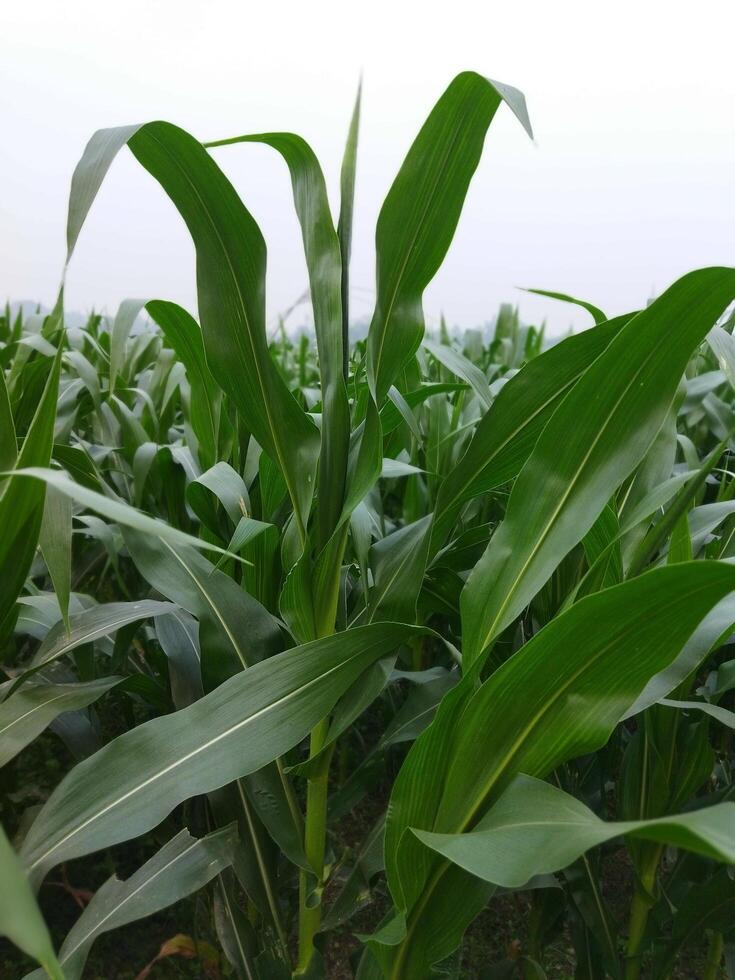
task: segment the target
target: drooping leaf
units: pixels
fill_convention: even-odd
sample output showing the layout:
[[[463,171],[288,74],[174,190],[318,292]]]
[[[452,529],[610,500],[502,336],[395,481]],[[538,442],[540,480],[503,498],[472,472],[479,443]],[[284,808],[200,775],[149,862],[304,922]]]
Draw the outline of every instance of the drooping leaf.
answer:
[[[186,132],[163,121],[143,125],[98,131],[91,139],[73,175],[69,209],[70,251],[114,155],[127,143],[139,161],[163,187],[189,228],[197,253],[198,302],[208,363],[219,384],[232,398],[261,445],[272,457],[284,475],[300,526],[305,529],[314,488],[314,475],[319,444],[317,430],[289,391],[269,355],[265,329],[265,245],[258,226],[205,148]]]
[[[735,803],[722,803],[685,813],[648,820],[605,822],[573,796],[541,780],[520,775],[470,833],[456,835],[416,831],[417,836],[425,845],[472,874],[498,885],[520,888],[536,875],[562,870],[588,850],[609,840],[626,835],[691,850],[717,861],[732,863],[735,858]]]
[[[27,684],[0,704],[0,767],[4,765],[42,732],[59,714],[88,706],[121,681],[121,677],[111,677],[82,683],[56,684],[41,683]]]
[[[526,288],[524,291],[529,293],[554,299],[567,303],[578,306],[586,310],[592,317],[596,325],[603,323],[609,318],[596,306],[588,302],[563,293],[535,288]]]
[[[229,555],[226,549],[182,531],[129,505],[121,498],[101,494],[73,481],[60,471],[35,467],[24,467],[12,471],[12,480],[20,486],[37,483],[54,487],[58,491],[80,504],[104,516],[109,520],[179,546],[187,546]]]
[[[327,713],[333,704],[369,665],[394,650],[417,630],[397,624],[375,624],[294,648],[240,672],[188,708],[151,720],[121,735],[70,772],[52,794],[28,832],[20,855],[34,882],[39,882],[50,868],[62,861],[135,837],[156,825],[181,801],[215,789],[264,766],[297,744]]]
[[[232,862],[236,835],[231,826],[198,839],[191,836],[187,830],[182,830],[137,871],[124,881],[112,876],[98,889],[68,934],[59,951],[59,962],[66,980],[77,980],[81,978],[90,949],[99,936],[162,910],[204,886]],[[41,980],[40,971],[27,976],[27,980]]]
[[[319,361],[322,403],[321,448],[319,459],[319,486],[325,490],[318,497],[317,547],[323,547],[336,527],[342,508],[350,430],[349,410],[343,368],[342,283],[340,246],[331,215],[323,173],[314,152],[305,140],[293,133],[269,133],[250,136],[242,136],[206,144],[212,147],[244,142],[265,143],[281,154],[288,166],[291,178],[295,208],[300,223],[308,273]]]

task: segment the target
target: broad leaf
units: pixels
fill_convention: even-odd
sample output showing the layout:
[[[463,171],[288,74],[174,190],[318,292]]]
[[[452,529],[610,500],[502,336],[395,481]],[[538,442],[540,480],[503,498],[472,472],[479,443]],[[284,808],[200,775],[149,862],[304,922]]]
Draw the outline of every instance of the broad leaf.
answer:
[[[545,782],[520,775],[471,833],[451,835],[416,831],[417,836],[425,845],[472,874],[495,884],[511,888],[522,887],[535,875],[562,870],[588,850],[614,838],[626,835],[686,849],[724,863],[735,863],[735,803],[723,803],[685,813],[648,820],[605,822],[573,796]]]
[[[418,978],[426,967],[425,956],[440,958],[454,948],[464,929],[487,899],[487,893],[456,868],[442,871],[435,855],[405,833],[409,828],[438,833],[464,833],[472,829],[520,771],[540,778],[567,759],[586,754],[603,745],[651,676],[668,666],[710,608],[735,587],[735,570],[715,561],[667,566],[579,601],[553,620],[475,691],[475,669],[444,700],[434,721],[409,753],[393,789],[386,830],[386,863],[389,884],[399,911],[409,911],[407,937],[391,960],[394,977]],[[452,909],[445,926],[439,925]],[[458,899],[464,889],[464,906]]]
[[[623,327],[555,412],[515,483],[505,517],[482,559],[472,572],[462,596],[463,644],[467,667],[477,660],[495,636],[510,623],[542,586],[565,555],[582,539],[614,492],[644,456],[666,418],[690,355],[735,295],[735,269],[711,268],[687,274]]]
[[[493,82],[473,72],[464,72],[455,77],[434,107],[411,147],[381,209],[376,230],[377,272],[377,301],[369,332],[367,352],[369,385],[376,404],[380,406],[402,367],[413,354],[421,341],[424,328],[422,294],[443,261],[456,229],[470,181],[479,162],[487,130],[501,102],[505,101],[527,131],[532,136],[523,95],[512,87]]]
[[[34,881],[39,882],[50,868],[61,862],[134,837],[157,825],[181,801],[216,789],[264,766],[298,744],[366,668],[398,647],[417,631],[411,627],[394,624],[376,624],[303,645],[280,654],[235,675],[199,701],[168,716],[156,718],[125,733],[73,769],[51,795],[27,834],[20,854]]]

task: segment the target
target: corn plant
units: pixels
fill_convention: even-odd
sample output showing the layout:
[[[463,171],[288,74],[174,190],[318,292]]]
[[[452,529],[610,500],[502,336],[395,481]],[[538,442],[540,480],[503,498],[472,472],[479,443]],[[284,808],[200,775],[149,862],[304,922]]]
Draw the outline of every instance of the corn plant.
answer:
[[[536,292],[588,310],[591,328],[553,344],[504,305],[491,333],[426,336],[421,296],[447,254],[489,127],[503,102],[531,136],[524,98],[517,90],[468,71],[453,79],[419,131],[382,206],[376,229],[376,300],[366,341],[349,342],[349,272],[360,109],[358,94],[341,171],[339,216],[334,220],[321,167],[309,144],[292,133],[266,133],[202,142],[167,121],[95,132],[72,176],[65,270],[95,197],[116,154],[126,147],[159,184],[185,222],[196,248],[198,318],[167,299],[127,299],[113,318],[93,314],[81,328],[64,321],[63,285],[52,313],[0,318],[0,581],[0,758],[8,791],[1,809],[15,846],[0,835],[0,930],[41,967],[33,976],[80,978],[96,938],[202,891],[225,974],[256,980],[349,975],[331,957],[336,933],[354,932],[352,971],[363,980],[476,975],[463,957],[463,936],[483,909],[520,892],[529,911],[525,937],[482,976],[541,977],[559,941],[571,947],[576,978],[672,978],[682,951],[708,937],[702,976],[715,978],[733,933],[735,838],[729,701],[735,680],[728,644],[735,625],[735,480],[729,464],[735,430],[735,348],[727,309],[735,298],[735,269],[710,267],[685,275],[643,309],[610,319],[594,305],[557,292]],[[253,142],[268,145],[288,168],[308,273],[315,338],[267,337],[265,305],[266,245],[256,222],[217,163],[220,153],[245,153]],[[52,869],[139,838],[156,844],[136,873],[102,884],[57,950],[33,897]],[[73,761],[40,806],[25,813],[20,763],[47,728],[60,737]],[[631,883],[622,915],[606,893],[611,860]],[[361,841],[347,845],[343,824],[352,813],[372,814]]]

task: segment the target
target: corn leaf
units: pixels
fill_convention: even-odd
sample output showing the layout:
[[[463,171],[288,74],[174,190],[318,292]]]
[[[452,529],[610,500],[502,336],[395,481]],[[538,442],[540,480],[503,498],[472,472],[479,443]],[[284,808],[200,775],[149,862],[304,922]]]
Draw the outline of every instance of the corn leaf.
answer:
[[[12,630],[17,615],[16,600],[22,590],[36,550],[42,522],[45,497],[45,484],[23,485],[24,481],[12,478],[5,481],[0,498],[0,524],[4,531],[0,538],[0,574],[4,583],[0,593],[0,645]],[[51,457],[61,361],[61,345],[52,364],[43,392],[18,456],[13,476],[26,467],[48,466]],[[4,471],[8,477],[11,471]]]
[[[293,648],[234,676],[196,703],[171,715],[156,718],[127,732],[75,767],[56,788],[27,833],[21,853],[24,864],[37,884],[55,864],[134,837],[157,825],[181,801],[215,789],[265,766],[298,743],[370,664],[390,653],[417,631],[413,628],[396,624],[376,624]]]
[[[53,980],[64,980],[64,976],[55,954],[51,939],[33,894],[17,857],[1,825],[0,827],[0,936],[5,936],[15,945],[41,964],[46,975]]]
[[[236,836],[231,826],[198,839],[183,829],[137,871],[124,881],[112,876],[97,890],[63,942],[58,957],[66,980],[77,980],[81,978],[90,949],[99,936],[162,910],[201,888],[232,863]],[[37,970],[25,980],[42,980],[42,974]]]
[[[391,891],[402,915],[408,913],[407,933],[399,949],[390,954],[391,976],[412,979],[455,947],[464,929],[487,899],[487,893],[456,868],[445,870],[418,841],[404,833],[409,829],[438,833],[464,833],[472,829],[520,771],[540,778],[567,759],[587,753],[604,744],[617,722],[634,702],[650,678],[671,663],[707,612],[735,587],[735,571],[720,562],[694,563],[664,567],[579,601],[545,627],[475,691],[473,670],[444,700],[431,727],[414,744],[394,785],[386,829],[386,865]]]
[[[456,229],[469,185],[480,159],[487,130],[501,102],[505,101],[528,133],[532,135],[523,95],[512,87],[493,82],[473,72],[464,72],[455,77],[432,110],[410,149],[380,211],[376,231],[377,273],[377,299],[368,337],[368,379],[373,399],[380,406],[401,369],[420,345],[424,329],[422,294],[444,259]]]
[[[322,404],[321,448],[319,460],[319,485],[326,490],[318,496],[317,519],[316,547],[322,547],[336,527],[342,507],[350,429],[349,410],[343,368],[344,357],[342,329],[341,258],[339,241],[333,225],[323,173],[313,150],[301,137],[290,133],[271,133],[237,137],[206,144],[213,147],[243,142],[265,143],[280,153],[288,166],[291,178],[295,208],[300,223],[308,273],[320,369]]]
[[[476,496],[515,479],[528,458],[541,432],[562,400],[590,365],[604,350],[629,317],[621,317],[598,329],[568,338],[529,362],[502,388],[489,411],[482,418],[466,452],[440,485],[435,508],[432,541],[432,554],[444,543],[464,503]]]
[[[625,325],[554,413],[513,487],[504,521],[492,538],[487,551],[473,571],[462,594],[463,645],[466,667],[479,658],[495,636],[518,614],[542,586],[565,555],[582,539],[614,492],[644,456],[665,420],[690,355],[735,295],[735,270],[713,267],[688,274],[671,286],[661,297]]]
[[[111,677],[84,683],[70,684],[28,684],[0,704],[0,766],[4,765],[42,732],[63,712],[81,709],[89,705],[121,681],[122,677]]]
[[[543,781],[526,776],[519,776],[471,833],[453,835],[417,831],[416,835],[425,845],[472,874],[495,884],[511,888],[524,886],[533,876],[562,870],[588,850],[614,838],[627,835],[689,850],[714,860],[729,863],[735,862],[735,803],[722,803],[687,813],[648,820],[605,822],[573,796]]]

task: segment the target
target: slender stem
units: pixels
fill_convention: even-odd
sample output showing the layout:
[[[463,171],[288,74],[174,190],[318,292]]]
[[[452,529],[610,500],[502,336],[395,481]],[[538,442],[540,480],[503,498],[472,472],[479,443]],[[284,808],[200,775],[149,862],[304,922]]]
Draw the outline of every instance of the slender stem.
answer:
[[[329,762],[330,751],[316,774],[308,779],[304,849],[310,865],[317,878],[317,887],[321,886],[324,873],[328,792]],[[309,966],[314,950],[314,938],[321,923],[321,904],[319,900],[312,908],[307,906],[309,883],[308,872],[302,871],[300,877],[299,946],[299,957],[295,975],[303,974]],[[311,731],[310,758],[317,756],[323,749],[329,730],[329,719],[325,718]]]
[[[628,941],[625,969],[625,980],[636,980],[640,977],[642,961],[642,949],[651,903],[651,896],[654,890],[661,848],[658,846],[653,848],[645,863],[632,900],[629,922]]]
[[[708,952],[704,970],[702,976],[702,980],[716,980],[720,975],[720,965],[724,949],[724,940],[722,932],[712,931],[709,936],[709,941]]]
[[[325,753],[316,771],[308,778],[304,838],[304,850],[312,872],[316,875],[318,889],[323,886],[327,828],[327,814],[329,770],[334,744]],[[314,940],[321,922],[321,895],[312,908],[308,908],[309,873],[302,870],[300,877],[299,928],[299,954],[295,976],[303,975],[309,967],[314,951]],[[336,541],[332,556],[333,572],[329,586],[322,591],[319,607],[314,609],[318,635],[325,636],[334,634],[340,583],[340,569],[347,538],[346,522]],[[310,741],[310,758],[314,758],[322,752],[328,736],[330,721],[328,716],[320,721],[312,731]]]

